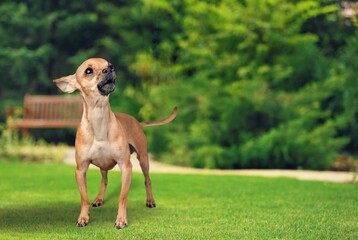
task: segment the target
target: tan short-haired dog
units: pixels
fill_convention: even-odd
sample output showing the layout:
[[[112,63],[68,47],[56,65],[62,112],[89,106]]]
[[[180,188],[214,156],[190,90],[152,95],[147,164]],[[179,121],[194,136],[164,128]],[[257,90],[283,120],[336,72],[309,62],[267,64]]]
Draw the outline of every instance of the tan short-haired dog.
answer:
[[[116,229],[121,229],[128,225],[126,213],[128,191],[131,183],[132,171],[132,165],[130,161],[130,154],[135,151],[144,175],[147,198],[146,206],[152,208],[156,206],[152,192],[151,182],[149,176],[149,166],[147,150],[147,141],[141,127],[148,126],[163,125],[173,120],[176,116],[176,107],[169,117],[160,121],[154,122],[139,122],[131,116],[123,113],[113,113],[110,108],[109,99],[109,94],[114,91],[115,87],[116,76],[113,65],[104,59],[98,58],[93,58],[85,61],[78,68],[75,74],[60,78],[52,81],[64,92],[71,93],[76,90],[80,91],[83,102],[83,113],[82,118],[77,130],[75,145],[76,171],[76,179],[81,197],[81,211],[76,224],[80,227],[86,226],[89,222],[89,212],[90,204],[87,193],[86,184],[86,171],[91,163],[100,168],[102,176],[101,186],[97,197],[92,203],[92,207],[97,207],[103,204],[104,195],[107,184],[107,171],[118,165],[122,173],[122,183],[118,207],[118,212],[115,224]]]

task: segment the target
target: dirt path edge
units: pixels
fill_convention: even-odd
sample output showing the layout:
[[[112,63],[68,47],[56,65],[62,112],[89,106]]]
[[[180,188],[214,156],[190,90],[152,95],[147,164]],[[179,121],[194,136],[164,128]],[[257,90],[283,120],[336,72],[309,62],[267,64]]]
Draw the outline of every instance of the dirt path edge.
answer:
[[[187,167],[174,166],[172,165],[161,163],[156,161],[150,160],[150,173],[164,173],[187,174],[221,175],[232,175],[249,176],[272,177],[286,177],[293,178],[301,180],[309,180],[331,182],[339,183],[358,182],[358,178],[357,173],[349,172],[323,171],[299,170],[288,170],[274,169],[268,170],[254,169],[232,170],[203,169],[198,169]],[[66,149],[64,162],[67,164],[75,165],[75,152],[73,147]],[[141,170],[135,154],[131,155],[131,160],[133,167],[133,172],[141,172]]]

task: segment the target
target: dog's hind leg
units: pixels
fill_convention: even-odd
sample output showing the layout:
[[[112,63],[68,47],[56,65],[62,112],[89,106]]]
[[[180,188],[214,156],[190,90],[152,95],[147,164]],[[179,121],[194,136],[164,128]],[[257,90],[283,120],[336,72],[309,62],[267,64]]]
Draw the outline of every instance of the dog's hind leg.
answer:
[[[156,207],[156,204],[153,196],[152,191],[151,181],[149,175],[149,164],[148,153],[145,151],[138,153],[138,159],[140,163],[141,168],[145,179],[146,195],[147,195],[146,205],[148,208],[152,208]]]
[[[108,171],[102,170],[101,171],[102,177],[100,189],[98,194],[96,198],[92,203],[93,208],[94,207],[98,207],[102,205],[104,201],[104,194],[106,190],[108,182],[108,178],[107,175]]]

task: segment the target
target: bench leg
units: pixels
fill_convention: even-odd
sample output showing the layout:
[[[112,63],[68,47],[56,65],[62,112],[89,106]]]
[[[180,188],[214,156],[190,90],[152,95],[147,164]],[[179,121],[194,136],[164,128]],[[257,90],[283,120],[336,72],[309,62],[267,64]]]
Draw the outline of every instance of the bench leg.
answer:
[[[26,137],[29,136],[29,132],[27,128],[21,128],[21,131],[22,137]]]

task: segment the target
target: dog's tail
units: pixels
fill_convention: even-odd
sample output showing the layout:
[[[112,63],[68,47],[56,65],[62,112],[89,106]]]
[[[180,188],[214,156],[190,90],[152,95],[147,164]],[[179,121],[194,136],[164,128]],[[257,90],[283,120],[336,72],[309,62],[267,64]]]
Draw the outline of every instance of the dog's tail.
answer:
[[[171,114],[167,117],[164,119],[158,121],[148,122],[142,122],[140,123],[142,127],[153,126],[157,126],[166,124],[170,122],[175,119],[175,118],[177,114],[177,107],[174,107]]]

